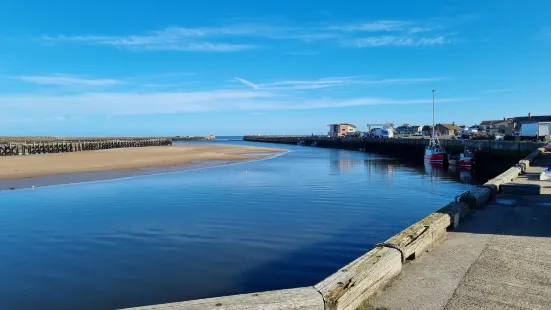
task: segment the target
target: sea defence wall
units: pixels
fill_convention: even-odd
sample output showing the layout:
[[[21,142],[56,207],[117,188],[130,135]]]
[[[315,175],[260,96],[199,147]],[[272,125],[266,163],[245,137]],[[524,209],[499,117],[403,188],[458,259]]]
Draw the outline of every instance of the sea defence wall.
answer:
[[[188,141],[209,140],[213,140],[216,138],[213,134],[209,136],[134,136],[118,137],[114,136],[110,137],[73,137],[51,136],[0,136],[0,145],[9,143],[10,142],[24,142],[28,143],[37,142],[73,142],[96,141],[104,141],[109,140],[113,141],[118,140],[141,140],[164,139],[169,139],[173,141]]]
[[[450,203],[393,236],[384,242],[377,244],[369,251],[313,286],[299,288],[221,297],[134,308],[132,310],[147,310],[160,309],[183,310],[201,309],[214,310],[263,310],[267,309],[276,310],[355,310],[385,286],[401,272],[402,266],[405,261],[415,259],[422,255],[427,249],[446,236],[448,230],[452,230],[470,214],[490,201],[495,194],[501,190],[501,186],[510,182],[523,173],[536,158],[545,152],[545,148],[537,148],[525,158],[500,175],[481,186],[476,187],[455,197]]]
[[[71,141],[55,141],[27,142],[9,142],[4,144],[0,144],[0,156],[30,155],[35,154],[59,153],[96,150],[119,148],[134,147],[159,146],[165,146],[172,145],[172,140],[167,138],[157,138],[155,139],[134,139],[112,140],[103,139],[99,140]]]
[[[422,153],[429,142],[429,139],[385,138],[372,138],[338,137],[305,136],[244,136],[245,141],[291,144],[297,144],[300,142],[306,145],[311,145],[314,143],[320,147],[334,147],[339,148],[371,151],[375,152],[380,151],[393,152],[416,151]],[[539,142],[509,141],[469,140],[451,139],[441,139],[440,144],[450,151],[455,152],[459,152],[463,150],[465,146],[472,148],[481,148],[482,152],[493,153],[515,153],[528,155],[536,149],[545,145],[545,143]]]
[[[215,140],[217,136],[211,135],[208,136],[177,136],[169,137],[173,140],[171,141],[192,141],[211,140]]]

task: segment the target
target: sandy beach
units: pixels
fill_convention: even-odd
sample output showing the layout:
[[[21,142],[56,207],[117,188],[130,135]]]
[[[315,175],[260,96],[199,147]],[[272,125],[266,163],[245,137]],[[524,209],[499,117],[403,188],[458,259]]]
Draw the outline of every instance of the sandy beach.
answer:
[[[0,157],[0,189],[13,189],[34,186],[49,185],[103,179],[109,179],[134,175],[169,171],[176,166],[181,168],[192,163],[203,162],[226,162],[244,161],[263,158],[285,151],[280,149],[242,146],[214,145],[193,145],[177,145],[166,147],[125,148],[95,151],[23,156]]]

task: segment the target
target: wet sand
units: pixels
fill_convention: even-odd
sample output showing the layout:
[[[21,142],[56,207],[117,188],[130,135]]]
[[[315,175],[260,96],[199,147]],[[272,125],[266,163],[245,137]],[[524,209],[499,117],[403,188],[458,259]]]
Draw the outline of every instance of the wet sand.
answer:
[[[266,158],[285,151],[280,149],[240,146],[214,145],[175,145],[166,147],[125,148],[95,151],[38,155],[0,157],[0,190],[26,188],[36,186],[41,186],[111,179],[139,175],[159,173],[216,166],[236,162]]]

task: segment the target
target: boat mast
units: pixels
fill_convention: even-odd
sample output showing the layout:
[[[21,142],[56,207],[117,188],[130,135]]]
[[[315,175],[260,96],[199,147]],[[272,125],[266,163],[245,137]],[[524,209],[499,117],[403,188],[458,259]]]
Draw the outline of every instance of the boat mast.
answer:
[[[433,141],[435,138],[435,91],[437,91],[433,89],[432,91],[433,103],[433,122],[432,127],[433,125],[432,136]]]

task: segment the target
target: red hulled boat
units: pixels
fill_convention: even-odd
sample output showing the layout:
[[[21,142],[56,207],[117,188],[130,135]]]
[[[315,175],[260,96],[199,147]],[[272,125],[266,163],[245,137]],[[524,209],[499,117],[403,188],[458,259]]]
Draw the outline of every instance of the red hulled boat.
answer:
[[[450,165],[461,167],[470,168],[473,166],[474,162],[474,155],[472,151],[466,147],[465,148],[464,152],[458,155],[449,157],[448,161]]]
[[[429,144],[425,150],[424,159],[426,162],[439,163],[444,163],[447,158],[447,153],[445,149],[440,144],[435,134],[434,110],[434,94],[436,90],[432,90],[433,96],[433,119],[432,136],[429,142]]]

